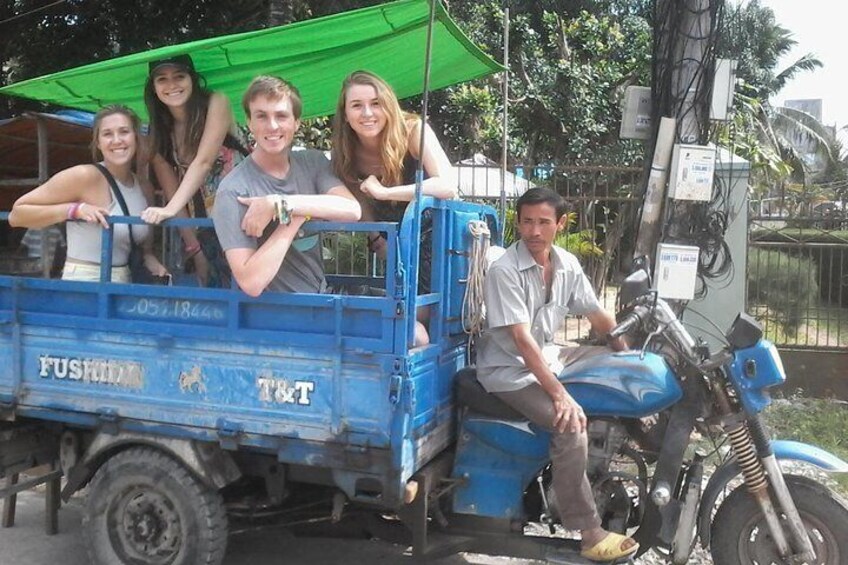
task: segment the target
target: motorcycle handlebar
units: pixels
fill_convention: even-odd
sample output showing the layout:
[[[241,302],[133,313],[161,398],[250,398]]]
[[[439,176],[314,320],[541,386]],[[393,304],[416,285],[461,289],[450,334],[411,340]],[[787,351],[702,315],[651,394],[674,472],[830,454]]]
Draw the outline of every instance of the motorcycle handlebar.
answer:
[[[621,320],[607,335],[607,339],[615,339],[625,334],[640,325],[642,320],[642,317],[645,312],[645,308],[636,307]]]

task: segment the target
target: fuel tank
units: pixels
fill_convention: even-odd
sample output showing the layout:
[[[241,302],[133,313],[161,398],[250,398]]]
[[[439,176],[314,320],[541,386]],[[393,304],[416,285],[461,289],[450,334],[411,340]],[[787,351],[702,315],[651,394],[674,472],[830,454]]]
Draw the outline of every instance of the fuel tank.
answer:
[[[626,351],[594,356],[570,365],[559,375],[559,380],[565,384],[567,390],[583,408],[587,416],[614,416],[636,418],[648,416],[668,407],[682,398],[682,391],[673,372],[661,355],[646,352],[643,357],[639,351]]]

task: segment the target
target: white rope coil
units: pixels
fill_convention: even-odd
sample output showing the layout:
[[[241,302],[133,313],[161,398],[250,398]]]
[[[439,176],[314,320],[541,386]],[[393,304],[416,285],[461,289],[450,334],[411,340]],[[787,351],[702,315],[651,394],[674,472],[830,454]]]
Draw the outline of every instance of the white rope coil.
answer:
[[[466,288],[462,305],[463,330],[473,338],[482,332],[485,314],[484,303],[484,282],[488,267],[487,255],[490,246],[491,234],[486,222],[478,220],[468,222],[468,229],[473,241],[469,257],[469,265]]]

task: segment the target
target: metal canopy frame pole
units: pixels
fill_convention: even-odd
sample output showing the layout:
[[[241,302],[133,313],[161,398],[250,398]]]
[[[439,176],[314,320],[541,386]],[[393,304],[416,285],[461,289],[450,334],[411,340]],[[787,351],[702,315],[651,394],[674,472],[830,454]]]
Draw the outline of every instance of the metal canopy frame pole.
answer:
[[[502,147],[500,177],[501,185],[499,211],[502,221],[506,222],[506,188],[508,148],[508,143],[509,139],[508,130],[509,78],[509,40],[510,18],[508,0],[505,0],[504,4],[503,23],[504,36],[503,59],[503,64],[505,68],[503,75],[503,98],[502,121]]]
[[[409,247],[411,251],[410,258],[407,287],[408,291],[407,300],[408,325],[407,342],[410,347],[414,346],[415,332],[415,326],[417,318],[417,310],[416,305],[418,290],[418,278],[421,236],[422,185],[424,172],[423,167],[426,133],[426,123],[429,107],[430,74],[433,36],[433,30],[438,0],[430,0],[430,8],[426,40],[422,107],[419,146],[419,156],[415,179],[414,213],[412,227],[412,235]]]

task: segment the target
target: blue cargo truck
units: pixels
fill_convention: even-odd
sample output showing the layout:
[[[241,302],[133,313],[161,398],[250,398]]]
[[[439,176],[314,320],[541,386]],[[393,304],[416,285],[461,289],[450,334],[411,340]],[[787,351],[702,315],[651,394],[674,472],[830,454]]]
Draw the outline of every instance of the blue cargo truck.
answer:
[[[552,481],[548,430],[534,425],[479,385],[468,356],[466,289],[480,289],[486,231],[498,242],[498,220],[491,207],[425,198],[409,206],[402,223],[306,224],[306,232],[384,232],[389,243],[384,270],[328,277],[337,294],[266,293],[253,299],[239,290],[109,283],[112,237],[103,237],[102,282],[83,282],[0,276],[0,479],[37,465],[49,464],[43,476],[0,489],[0,498],[45,480],[49,507],[58,496],[58,477],[65,476],[64,498],[86,486],[82,529],[92,564],[218,564],[223,562],[230,518],[284,516],[290,522],[338,522],[348,515],[362,533],[396,536],[412,546],[415,557],[431,558],[463,550],[583,564],[579,540],[564,537]],[[848,553],[848,506],[817,481],[783,472],[777,461],[792,458],[830,472],[848,472],[848,463],[812,445],[771,440],[759,413],[770,403],[769,390],[786,380],[778,352],[753,318],[740,313],[725,337],[728,345],[711,352],[688,333],[671,306],[652,290],[648,273],[639,267],[621,283],[619,324],[609,333],[649,336],[636,351],[612,352],[570,364],[558,377],[588,416],[588,474],[603,527],[632,535],[644,550],[657,547],[673,563],[686,563],[697,541],[710,550],[717,565],[741,565],[754,562],[843,564]],[[705,483],[705,456],[692,445],[695,431],[732,446]],[[430,243],[431,293],[417,293],[419,250]],[[412,347],[417,310],[429,309],[429,345]],[[425,213],[432,224],[431,236],[420,237]],[[169,228],[209,220],[170,220]],[[140,219],[120,217],[109,221],[137,223]]]
[[[460,320],[471,245],[469,222],[484,222],[496,232],[497,220],[492,208],[461,202],[424,199],[422,207],[432,219],[432,293],[417,296],[412,254],[419,241],[413,234],[412,205],[403,223],[307,224],[310,231],[385,232],[389,243],[384,276],[327,275],[334,288],[368,287],[374,295],[265,293],[256,299],[234,289],[81,282],[6,276],[0,277],[0,412],[4,429],[18,428],[15,441],[39,445],[48,460],[60,460],[66,479],[63,498],[90,484],[84,519],[93,560],[103,562],[192,557],[186,563],[215,562],[226,543],[226,516],[221,489],[236,483],[258,484],[264,504],[281,504],[300,482],[328,487],[350,502],[395,509],[410,499],[411,478],[453,443],[456,424],[452,376],[465,365],[467,338]],[[416,308],[429,308],[431,344],[421,347],[410,347]],[[104,279],[109,271],[111,237],[103,237]],[[128,477],[147,478],[148,483],[124,488]],[[170,225],[201,224],[209,220],[173,220]],[[113,222],[140,222],[138,218],[112,218]]]

